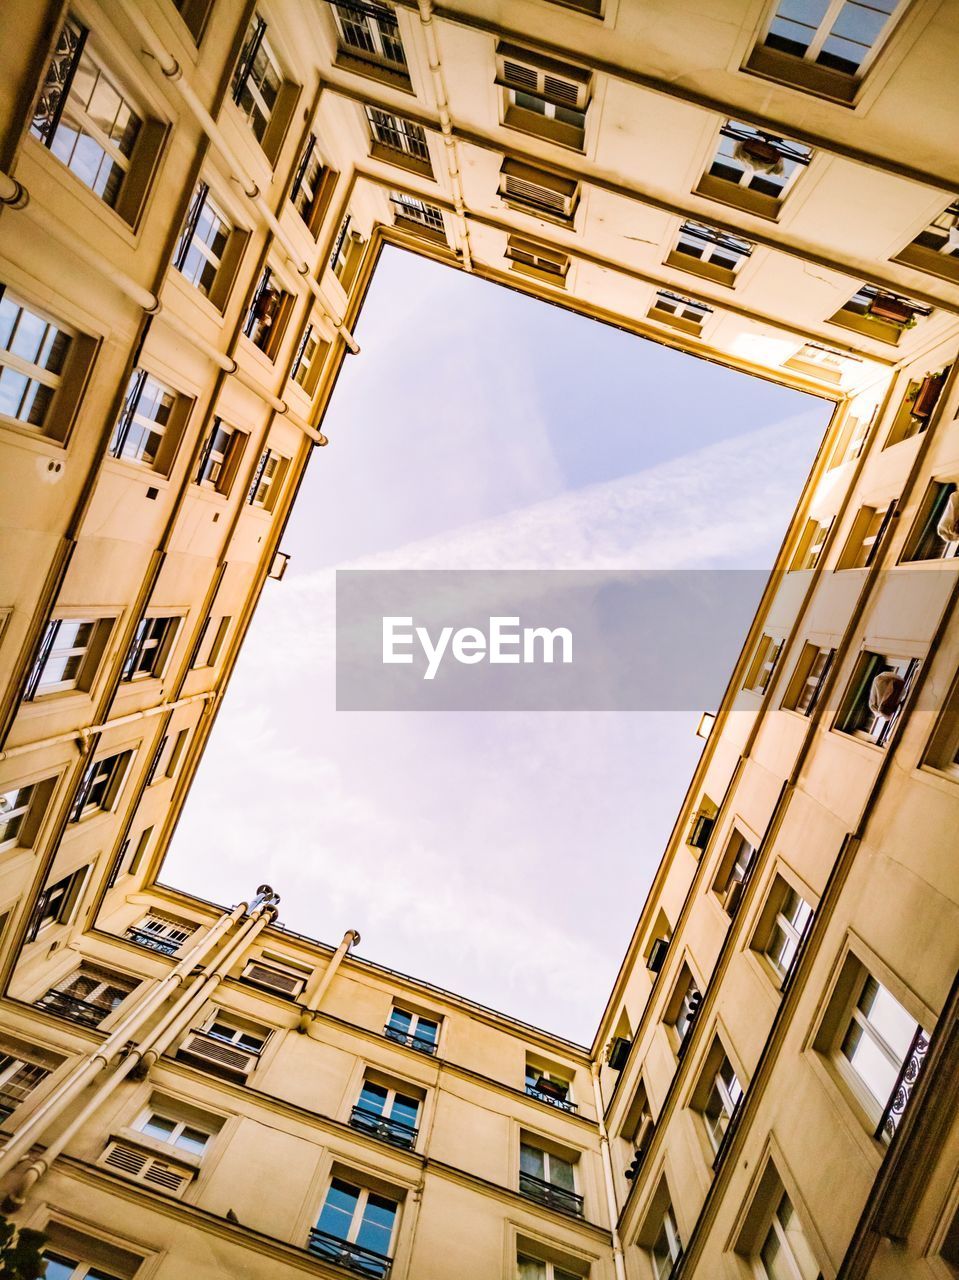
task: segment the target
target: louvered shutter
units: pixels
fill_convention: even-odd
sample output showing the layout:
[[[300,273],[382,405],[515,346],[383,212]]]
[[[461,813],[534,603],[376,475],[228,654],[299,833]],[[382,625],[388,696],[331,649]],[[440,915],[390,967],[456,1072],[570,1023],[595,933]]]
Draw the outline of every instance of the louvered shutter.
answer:
[[[291,997],[299,994],[305,984],[305,977],[291,972],[287,972],[252,960],[243,972],[243,978],[251,983],[265,988],[278,994]]]
[[[174,1195],[179,1195],[191,1180],[191,1172],[181,1166],[173,1165],[127,1142],[115,1141],[109,1144],[101,1161],[104,1166],[146,1185],[152,1186]]]

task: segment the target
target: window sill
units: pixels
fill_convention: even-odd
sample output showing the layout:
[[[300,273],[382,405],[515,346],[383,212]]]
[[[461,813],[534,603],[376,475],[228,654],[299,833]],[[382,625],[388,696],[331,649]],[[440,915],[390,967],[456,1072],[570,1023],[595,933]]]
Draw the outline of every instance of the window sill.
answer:
[[[139,242],[138,230],[149,202],[150,190],[156,177],[155,171],[144,185],[144,195],[138,211],[137,223],[132,224],[99,198],[62,162],[28,132],[25,141],[25,154],[38,164],[55,184],[57,193],[56,217],[65,223],[71,223],[69,209],[63,209],[59,202],[63,197],[76,200],[81,207],[101,222],[106,230],[122,239],[130,249],[135,249]],[[42,201],[42,195],[37,192],[38,201]]]
[[[396,149],[375,140],[371,143],[370,158],[400,168],[431,180],[435,177],[433,169],[429,160],[410,155],[400,149]]]
[[[688,255],[672,250],[665,259],[664,265],[668,266],[698,278],[702,278],[729,288],[735,288],[738,272],[726,268],[720,267],[710,262],[705,262]]]
[[[753,191],[707,173],[700,180],[693,193],[722,204],[739,209],[770,221],[777,221],[785,198],[777,198]]]
[[[127,1126],[109,1134],[108,1140],[119,1140],[155,1154],[172,1163],[181,1166],[195,1174],[200,1169],[202,1157],[183,1151],[176,1146],[151,1137],[140,1131]]]
[[[11,434],[9,444],[54,459],[65,454],[68,439],[62,441],[44,433],[42,429],[30,426],[5,415],[0,415],[0,429]]]
[[[854,77],[762,45],[756,45],[742,68],[744,73],[775,82],[809,95],[815,96],[849,108],[855,108],[862,81]]]
[[[408,94],[415,96],[408,71],[404,71],[362,57],[359,53],[338,48],[333,62],[337,68],[379,81]]]
[[[581,155],[585,149],[585,130],[544,117],[533,111],[528,111],[514,105],[508,105],[502,123],[504,127],[525,135],[535,137]]]

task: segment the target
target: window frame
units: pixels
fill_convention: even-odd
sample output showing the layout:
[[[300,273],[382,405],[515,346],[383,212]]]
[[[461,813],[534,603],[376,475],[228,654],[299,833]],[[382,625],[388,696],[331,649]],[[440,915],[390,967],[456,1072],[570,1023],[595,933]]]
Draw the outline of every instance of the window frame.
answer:
[[[864,647],[859,653],[832,727],[835,732],[879,748],[885,748],[891,740],[911,697],[916,677],[923,664],[920,658],[885,654]],[[903,677],[905,684],[900,700],[893,714],[887,717],[877,715],[869,710],[868,699],[873,680],[887,670]],[[856,718],[865,714],[872,717],[872,722],[867,729],[855,723]]]
[[[215,414],[206,434],[194,478],[197,487],[225,498],[229,498],[249,434]],[[222,444],[218,447],[219,437],[224,437]]]
[[[775,219],[804,171],[812,162],[816,154],[813,148],[730,116],[720,125],[707,165],[694,190],[696,194],[744,209],[759,216]],[[779,160],[769,162],[782,165],[783,175],[766,173],[738,158],[735,151],[749,145],[770,149],[778,153]],[[736,177],[715,170],[740,170]],[[782,184],[769,180],[783,176]]]
[[[8,368],[14,376],[27,379],[16,414],[0,413],[0,425],[61,444],[66,442],[73,415],[70,401],[78,399],[80,389],[74,376],[78,353],[82,365],[82,348],[90,345],[74,327],[62,321],[42,307],[38,307],[5,284],[0,284],[0,304],[16,306],[18,312],[11,325],[8,345],[0,349],[0,376]],[[20,332],[25,315],[45,326],[36,354],[41,355],[45,347],[50,344],[48,358],[53,356],[59,335],[65,340],[59,360],[59,368],[50,369],[12,351],[11,347]],[[31,407],[36,404],[37,392],[30,392],[33,385],[51,392],[38,423],[19,415],[29,394]],[[68,401],[62,415],[62,425],[55,425],[54,420],[61,417],[59,411],[64,400]]]

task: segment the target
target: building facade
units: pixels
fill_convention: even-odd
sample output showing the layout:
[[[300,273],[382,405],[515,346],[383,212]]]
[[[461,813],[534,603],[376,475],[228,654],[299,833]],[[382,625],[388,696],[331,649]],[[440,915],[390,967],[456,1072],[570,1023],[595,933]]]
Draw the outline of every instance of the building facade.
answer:
[[[293,1275],[551,1280],[943,1278],[959,1275],[956,833],[959,829],[959,424],[959,165],[956,148],[959,7],[951,0],[715,0],[464,0],[455,6],[373,0],[84,0],[26,5],[13,0],[0,16],[0,540],[0,941],[3,1182],[14,1221],[46,1231],[50,1280]],[[579,1047],[408,977],[282,929],[271,890],[228,912],[157,886],[158,872],[260,592],[285,569],[281,532],[314,449],[341,361],[362,358],[352,331],[381,251],[409,250],[673,347],[828,398],[836,407],[723,701],[703,722],[708,739],[593,1045]]]

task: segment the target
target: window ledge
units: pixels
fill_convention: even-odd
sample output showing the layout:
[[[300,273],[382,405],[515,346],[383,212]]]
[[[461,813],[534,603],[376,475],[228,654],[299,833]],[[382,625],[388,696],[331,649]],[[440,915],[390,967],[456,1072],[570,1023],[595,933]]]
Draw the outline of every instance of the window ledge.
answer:
[[[364,59],[358,52],[338,48],[334,60],[334,65],[343,70],[376,80],[414,96],[415,95],[408,72],[371,60]]]

